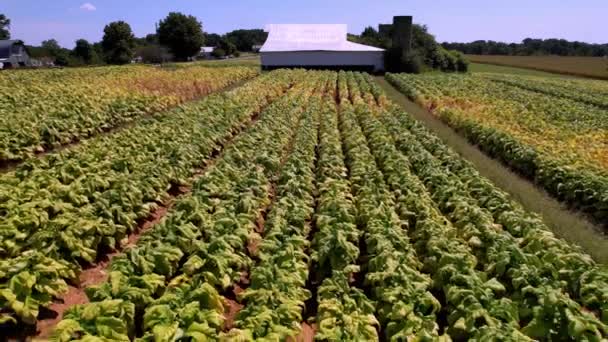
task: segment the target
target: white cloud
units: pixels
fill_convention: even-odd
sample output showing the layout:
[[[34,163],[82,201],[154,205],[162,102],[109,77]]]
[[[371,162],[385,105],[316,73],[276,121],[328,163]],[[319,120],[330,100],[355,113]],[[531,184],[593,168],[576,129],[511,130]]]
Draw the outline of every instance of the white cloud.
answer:
[[[95,11],[97,8],[92,4],[88,2],[84,3],[80,6],[80,8],[81,10],[86,11]]]

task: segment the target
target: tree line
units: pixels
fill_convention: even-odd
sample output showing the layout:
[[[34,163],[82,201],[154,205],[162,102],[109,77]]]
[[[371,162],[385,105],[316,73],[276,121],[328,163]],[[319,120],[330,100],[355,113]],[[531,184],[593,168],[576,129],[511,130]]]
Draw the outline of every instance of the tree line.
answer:
[[[123,21],[111,22],[104,27],[102,41],[93,43],[83,39],[76,40],[74,48],[68,49],[60,46],[56,39],[45,40],[39,46],[25,45],[30,57],[52,62],[56,65],[63,66],[74,66],[108,64],[124,64],[129,63],[136,57],[147,63],[160,63],[170,61],[185,61],[199,54],[203,46],[209,46],[214,47],[213,55],[219,57],[237,55],[241,52],[253,51],[251,46],[261,44],[266,40],[267,33],[260,29],[246,30],[238,29],[223,35],[204,32],[202,23],[196,17],[177,12],[170,12],[167,17],[159,21],[156,32],[140,38],[135,37],[129,24]],[[10,39],[10,19],[0,13],[0,39]]]
[[[442,43],[443,47],[459,51],[466,54],[485,55],[505,55],[522,56],[545,55],[572,56],[580,56],[599,57],[608,56],[608,44],[594,44],[576,41],[570,41],[563,39],[540,39],[526,38],[520,43],[508,43],[492,41],[480,40],[467,43]]]
[[[453,71],[464,72],[468,71],[469,63],[461,52],[451,49],[449,50],[437,42],[434,36],[430,34],[426,25],[412,24],[412,31],[411,48],[408,54],[403,55],[399,48],[392,47],[392,31],[380,32],[372,27],[366,27],[360,35],[349,34],[348,39],[353,42],[382,48],[386,50],[385,57],[385,66],[388,71],[418,73],[431,70],[439,70],[448,72]]]

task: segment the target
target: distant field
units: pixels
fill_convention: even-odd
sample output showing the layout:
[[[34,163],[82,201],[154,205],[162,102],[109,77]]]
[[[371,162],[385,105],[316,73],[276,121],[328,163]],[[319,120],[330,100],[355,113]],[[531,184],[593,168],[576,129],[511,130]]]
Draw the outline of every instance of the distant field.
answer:
[[[468,58],[474,63],[481,63],[524,68],[570,75],[588,77],[608,80],[608,59],[600,57],[572,57],[550,56],[502,56],[468,55]]]
[[[515,67],[499,65],[479,63],[471,63],[469,69],[470,72],[475,73],[490,73],[505,74],[520,75],[537,76],[557,78],[571,78],[576,76],[566,75],[537,70],[520,67]]]
[[[248,54],[237,58],[226,59],[214,60],[207,60],[197,61],[196,64],[207,66],[217,66],[222,65],[222,66],[226,65],[233,66],[260,66],[260,60],[259,55]]]

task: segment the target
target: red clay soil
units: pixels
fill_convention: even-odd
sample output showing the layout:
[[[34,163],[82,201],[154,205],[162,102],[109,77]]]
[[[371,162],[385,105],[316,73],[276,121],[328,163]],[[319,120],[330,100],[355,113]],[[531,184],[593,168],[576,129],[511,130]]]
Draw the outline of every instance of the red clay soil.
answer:
[[[224,332],[227,332],[236,327],[234,324],[237,315],[245,306],[237,301],[239,295],[245,291],[249,284],[249,273],[246,271],[242,271],[238,282],[232,285],[232,289],[228,293],[223,296],[224,304],[224,317],[225,319],[223,329]]]
[[[49,310],[50,314],[49,317],[41,318],[37,321],[37,339],[48,339],[56,325],[62,318],[65,311],[75,305],[88,303],[88,299],[84,291],[88,287],[100,284],[106,281],[108,277],[108,273],[106,270],[113,258],[129,247],[135,246],[141,238],[143,234],[161,221],[167,214],[173,205],[175,198],[191,191],[191,186],[180,186],[171,194],[172,198],[167,201],[165,205],[158,206],[144,221],[140,222],[138,229],[128,236],[127,242],[120,248],[103,256],[103,258],[95,264],[85,269],[80,273],[78,281],[78,286],[69,286],[67,293],[50,305]],[[202,174],[209,165],[213,163],[215,158],[206,164],[204,168],[197,170],[196,175]]]
[[[169,202],[166,206],[160,206],[150,214],[148,218],[141,222],[138,229],[128,237],[127,243],[121,248],[105,255],[102,260],[91,266],[85,269],[80,273],[78,281],[78,286],[69,286],[67,292],[62,297],[57,299],[46,311],[49,313],[48,317],[40,318],[37,322],[36,330],[37,332],[37,339],[48,339],[57,323],[62,319],[65,311],[75,305],[84,304],[88,303],[88,299],[85,293],[85,288],[103,283],[107,280],[108,274],[106,270],[112,259],[128,247],[136,245],[143,233],[150,229],[155,225],[158,224],[167,213],[173,202]]]
[[[316,324],[309,324],[305,322],[301,323],[301,332],[294,338],[288,338],[287,341],[290,342],[313,342],[317,329]]]
[[[167,214],[173,205],[173,200],[169,200],[166,205],[160,206],[150,214],[148,218],[140,224],[139,229],[134,233],[129,236],[127,243],[125,247],[135,246],[141,237],[143,233],[149,230],[154,226],[160,222]]]
[[[249,281],[246,277],[243,282],[243,279],[242,279],[240,284],[234,285],[232,291],[235,298],[238,298],[239,295],[244,292],[249,283]],[[244,276],[247,277],[247,275]]]
[[[225,319],[223,329],[226,332],[230,330],[235,327],[234,325],[236,317],[238,313],[244,306],[241,304],[231,299],[224,298],[224,302],[225,310],[224,315]]]
[[[107,280],[108,276],[106,270],[109,265],[112,258],[119,254],[128,247],[135,246],[141,238],[143,233],[150,229],[164,218],[173,205],[175,198],[185,194],[191,192],[192,188],[191,184],[195,181],[195,179],[203,174],[221,157],[223,152],[233,141],[236,136],[259,119],[259,113],[256,113],[236,130],[231,132],[225,143],[217,149],[210,158],[206,160],[203,167],[196,169],[188,181],[188,185],[178,185],[169,190],[168,193],[171,197],[165,204],[157,207],[144,221],[140,222],[139,227],[135,232],[128,236],[126,244],[117,250],[104,255],[102,259],[95,264],[88,267],[80,273],[77,286],[69,286],[68,292],[49,307],[48,314],[38,320],[36,328],[38,339],[45,339],[49,337],[57,323],[61,320],[65,311],[75,305],[88,303],[88,299],[84,291],[87,287],[100,284]],[[245,286],[249,284],[248,274],[245,272],[240,283]],[[235,301],[232,305],[233,315],[237,313],[240,308],[236,309],[236,306],[243,307]],[[234,290],[241,292],[244,290],[237,284]]]
[[[38,320],[36,329],[37,331],[37,339],[48,339],[56,325],[62,319],[64,311],[75,305],[88,303],[88,299],[83,289],[70,286],[67,293],[62,298],[62,302],[58,303],[54,303],[50,305],[49,309],[52,313],[52,317]]]
[[[171,197],[165,204],[159,206],[143,221],[139,223],[139,228],[129,235],[125,245],[115,251],[105,254],[99,262],[86,268],[80,273],[77,286],[69,286],[66,294],[56,300],[45,312],[44,317],[40,317],[36,325],[37,339],[48,339],[56,325],[62,318],[65,311],[75,305],[88,303],[84,289],[91,286],[100,284],[107,280],[108,275],[106,270],[112,259],[128,247],[135,246],[141,238],[143,233],[150,229],[164,218],[173,205],[175,198],[190,192],[195,179],[203,174],[220,158],[227,147],[234,142],[234,138],[256,122],[260,118],[261,109],[235,130],[231,131],[225,142],[207,159],[202,167],[195,170],[188,181],[188,185],[178,185],[168,192]],[[244,272],[239,283],[235,285],[234,290],[235,297],[244,290],[240,285],[245,287],[249,284],[248,273]],[[230,301],[228,314],[232,316],[232,324],[237,313],[243,306],[235,301],[226,299]],[[261,214],[258,220],[263,231],[264,215]],[[259,240],[250,247],[256,252]]]

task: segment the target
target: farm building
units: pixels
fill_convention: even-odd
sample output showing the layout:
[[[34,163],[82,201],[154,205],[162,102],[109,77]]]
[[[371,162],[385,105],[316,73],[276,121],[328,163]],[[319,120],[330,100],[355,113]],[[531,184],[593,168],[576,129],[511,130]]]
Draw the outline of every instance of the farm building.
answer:
[[[202,47],[198,56],[199,58],[208,59],[212,58],[212,54],[215,48],[215,47],[210,46]]]
[[[260,50],[262,69],[272,69],[284,67],[291,67],[353,69],[372,71],[384,71],[384,50],[378,48],[351,42],[347,40],[347,26],[343,24],[268,24],[266,30],[269,34],[267,40]]]
[[[23,42],[19,40],[0,40],[0,69],[5,68],[9,68],[29,66],[30,64],[30,59]]]

